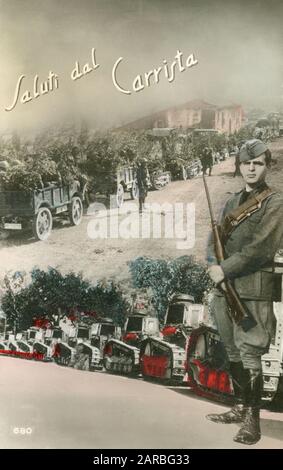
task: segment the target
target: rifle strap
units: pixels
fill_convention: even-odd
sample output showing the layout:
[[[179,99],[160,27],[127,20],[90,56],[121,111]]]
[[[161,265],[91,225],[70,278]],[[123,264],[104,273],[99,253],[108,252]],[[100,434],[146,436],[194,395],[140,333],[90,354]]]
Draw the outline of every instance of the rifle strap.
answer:
[[[235,209],[226,215],[223,223],[221,227],[221,231],[223,239],[223,241],[226,241],[236,227],[247,218],[252,214],[260,209],[264,200],[276,193],[269,188],[256,195],[248,198],[245,202]]]

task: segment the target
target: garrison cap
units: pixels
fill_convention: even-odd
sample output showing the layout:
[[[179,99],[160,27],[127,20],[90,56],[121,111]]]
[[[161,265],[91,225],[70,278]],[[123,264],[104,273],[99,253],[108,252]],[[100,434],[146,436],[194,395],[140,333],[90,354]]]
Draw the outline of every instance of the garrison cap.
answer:
[[[246,141],[244,145],[241,147],[240,152],[240,162],[242,162],[252,160],[258,157],[268,150],[267,146],[261,140],[257,139],[252,139],[247,141]]]

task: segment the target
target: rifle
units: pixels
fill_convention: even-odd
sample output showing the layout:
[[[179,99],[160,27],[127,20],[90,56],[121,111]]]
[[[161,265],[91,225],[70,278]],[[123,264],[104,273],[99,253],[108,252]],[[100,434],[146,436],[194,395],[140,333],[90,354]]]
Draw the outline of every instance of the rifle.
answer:
[[[235,323],[240,325],[245,332],[249,331],[249,330],[257,325],[257,323],[250,312],[247,308],[245,304],[243,304],[230,280],[224,279],[224,284],[226,288],[224,292],[225,298],[230,310],[230,314]],[[215,254],[219,265],[225,258],[225,255],[221,240],[220,232],[215,218],[214,217],[211,201],[206,180],[203,173],[203,180],[210,214],[215,250]]]

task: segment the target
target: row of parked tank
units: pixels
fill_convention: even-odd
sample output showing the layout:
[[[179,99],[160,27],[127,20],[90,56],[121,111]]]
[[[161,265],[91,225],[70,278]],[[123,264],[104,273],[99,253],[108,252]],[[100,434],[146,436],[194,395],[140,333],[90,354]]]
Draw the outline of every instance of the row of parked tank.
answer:
[[[110,319],[103,319],[90,325],[85,323],[74,323],[67,319],[61,320],[59,327],[47,328],[31,327],[26,331],[15,334],[7,332],[0,342],[0,353],[46,361],[55,361],[59,364],[85,370],[100,370],[104,369],[109,372],[125,374],[139,374],[148,375],[156,378],[182,382],[185,375],[186,351],[185,353],[187,339],[190,332],[204,322],[205,309],[203,305],[195,304],[191,295],[179,294],[173,297],[168,308],[165,319],[165,325],[161,331],[157,317],[152,315],[152,309],[147,299],[137,296],[133,304],[131,315],[127,318],[123,332]]]
[[[108,318],[90,325],[83,323],[73,323],[69,320],[61,321],[59,327],[43,329],[38,327],[33,327],[15,336],[6,332],[6,337],[0,340],[0,354],[12,354],[17,357],[28,357],[45,361],[54,361],[61,365],[69,366],[82,370],[102,370],[106,372],[154,379],[166,383],[189,385],[198,394],[223,399],[231,397],[233,390],[227,367],[228,363],[225,350],[215,327],[211,322],[206,306],[194,303],[194,298],[185,294],[176,294],[171,300],[168,307],[163,328],[160,330],[157,317],[153,315],[148,301],[137,297],[133,305],[132,312],[126,322],[123,332]],[[271,402],[279,394],[281,400],[283,395],[282,379],[283,375],[283,335],[282,331],[283,319],[282,303],[278,303],[275,312],[277,320],[276,334],[267,354],[263,356],[264,391],[263,398]]]
[[[15,357],[28,358],[45,361],[46,362],[55,361],[59,364],[81,368],[87,370],[103,369],[103,359],[101,353],[103,349],[102,344],[108,337],[119,335],[120,328],[116,327],[112,322],[107,320],[90,325],[83,323],[73,324],[70,320],[60,321],[60,326],[49,328],[43,328],[35,326],[31,327],[25,331],[15,334],[7,332],[4,337],[0,340],[0,351],[2,355],[10,355]],[[82,359],[84,361],[82,366]]]

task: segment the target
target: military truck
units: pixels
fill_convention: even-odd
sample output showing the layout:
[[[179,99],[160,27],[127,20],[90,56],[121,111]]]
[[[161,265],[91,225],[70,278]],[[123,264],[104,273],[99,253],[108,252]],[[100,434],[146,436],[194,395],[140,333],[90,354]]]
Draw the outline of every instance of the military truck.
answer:
[[[136,170],[132,167],[122,167],[117,170],[117,186],[116,197],[117,207],[121,207],[123,205],[125,193],[130,192],[131,199],[136,200],[138,197],[138,189],[136,177]]]
[[[121,166],[114,172],[103,170],[99,171],[97,170],[95,175],[91,174],[89,176],[89,181],[87,185],[87,197],[90,203],[101,200],[111,198],[111,205],[120,208],[124,202],[126,193],[130,194],[131,199],[137,199],[138,195],[138,189],[136,177],[136,170],[131,166]]]
[[[98,201],[105,196],[106,198],[111,197],[111,204],[117,208],[122,207],[127,193],[129,193],[131,199],[135,201],[138,197],[138,188],[135,168],[131,166],[122,166],[117,169],[116,173],[110,173],[106,172],[100,173],[98,172],[95,176],[91,176],[87,191],[88,197],[90,202]],[[159,190],[165,187],[171,180],[171,175],[169,171],[158,170],[156,169],[151,172],[147,171],[148,190]]]
[[[166,167],[170,172],[172,179],[177,180],[182,180],[186,181],[187,179],[191,179],[198,176],[202,173],[202,167],[200,159],[196,158],[191,160],[187,160],[183,158],[179,157],[175,157],[172,162],[167,162]]]
[[[202,166],[201,162],[199,158],[196,158],[189,163],[184,166],[184,174],[183,178],[184,180],[189,179],[191,179],[198,176],[202,174]]]
[[[171,182],[171,172],[169,171],[164,171],[160,169],[161,170],[157,170],[150,172],[152,173],[148,173],[149,189],[157,190],[161,190]]]
[[[35,189],[28,191],[0,191],[0,230],[6,232],[26,230],[32,230],[34,237],[38,240],[46,240],[50,235],[52,228],[54,217],[68,216],[71,224],[76,226],[80,224],[83,216],[83,203],[86,197],[86,185],[82,186],[76,179],[73,182],[67,185],[60,185],[53,183],[41,189]]]

